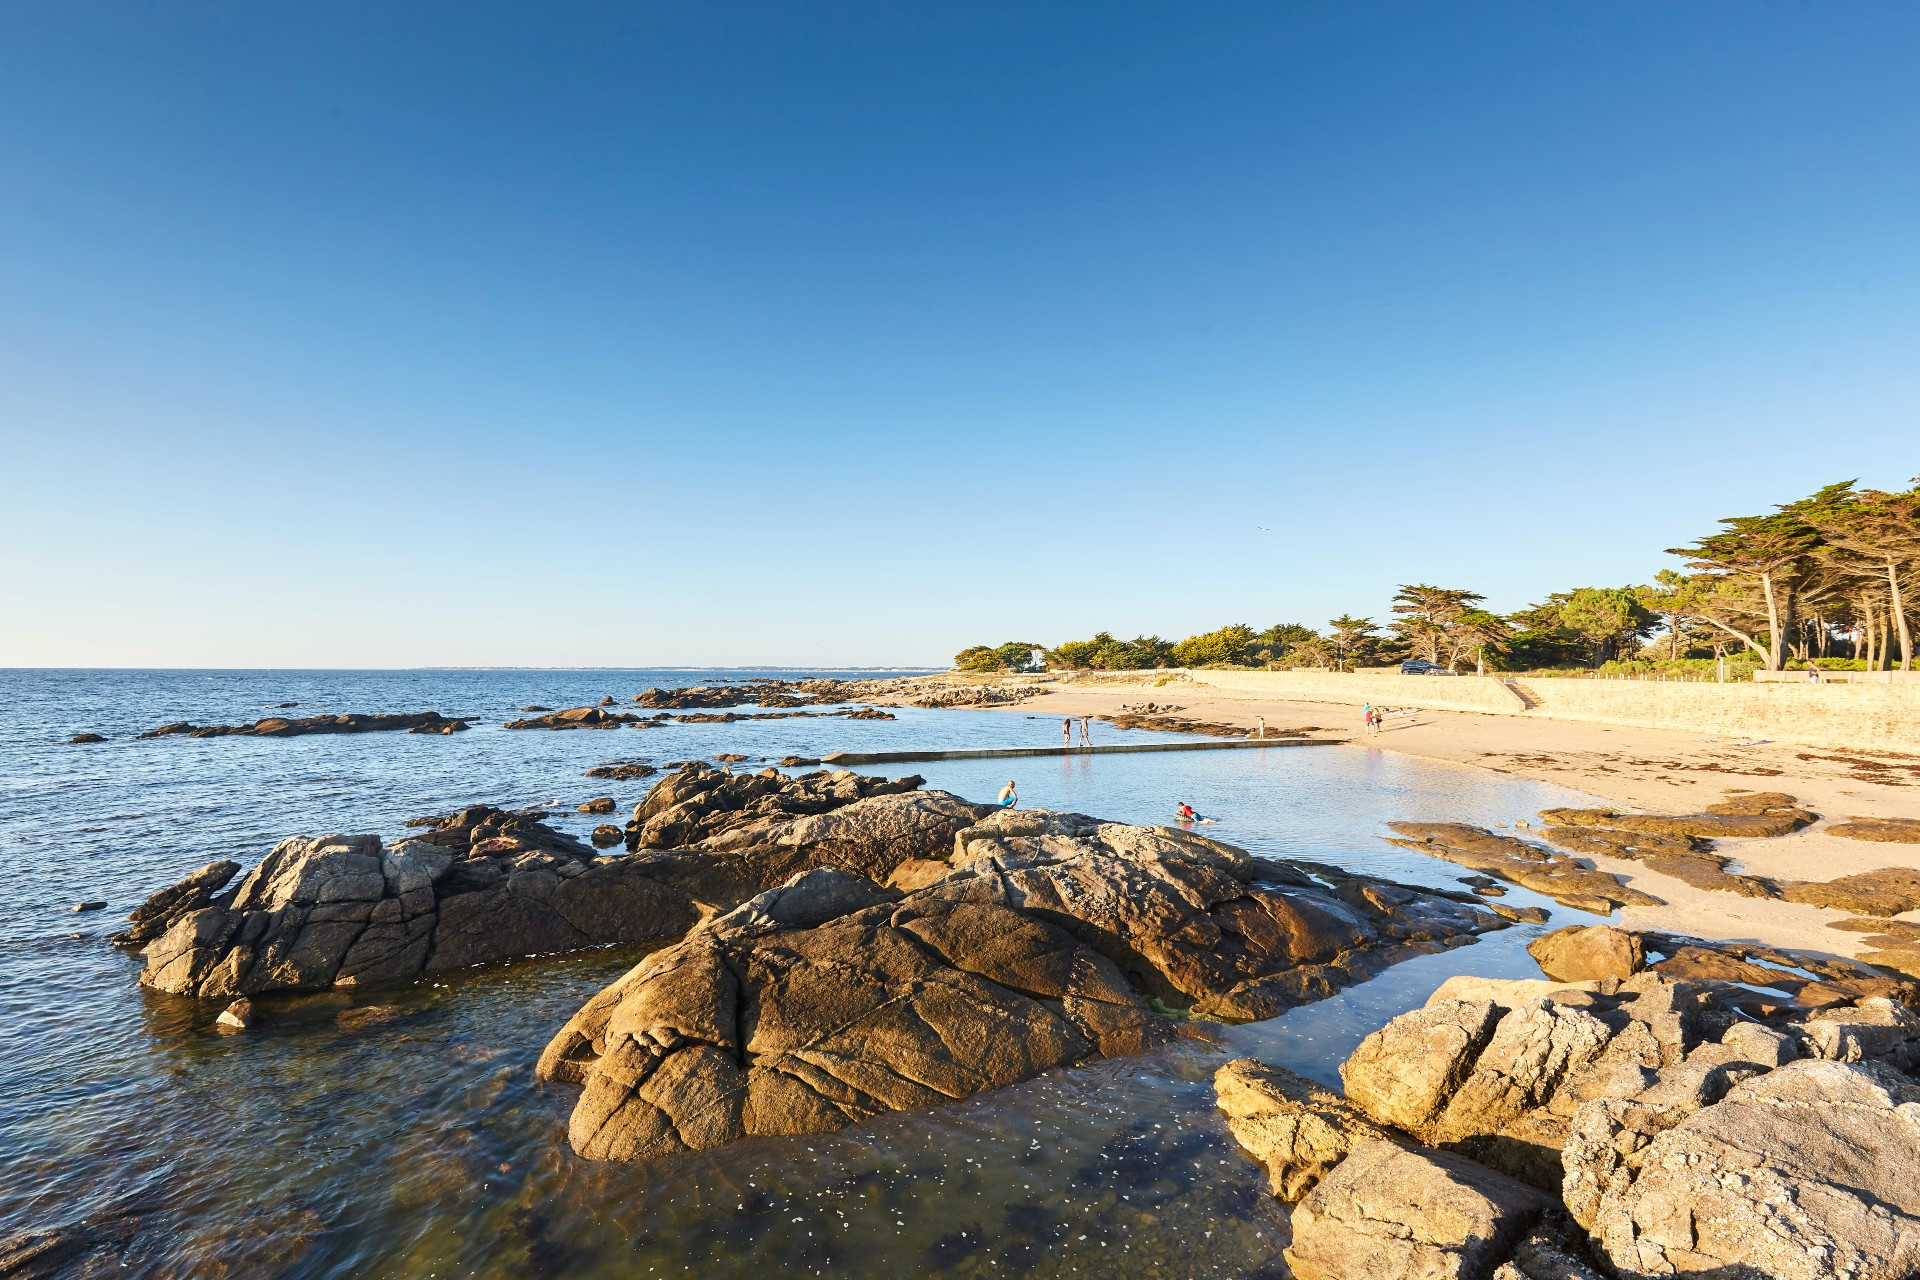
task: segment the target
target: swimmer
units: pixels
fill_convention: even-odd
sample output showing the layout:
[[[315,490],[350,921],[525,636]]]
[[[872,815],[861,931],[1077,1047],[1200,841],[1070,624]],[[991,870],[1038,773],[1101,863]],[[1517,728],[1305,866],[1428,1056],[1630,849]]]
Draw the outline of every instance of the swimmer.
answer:
[[[998,801],[999,807],[1005,809],[1014,807],[1018,800],[1016,783],[1010,780],[999,794]]]

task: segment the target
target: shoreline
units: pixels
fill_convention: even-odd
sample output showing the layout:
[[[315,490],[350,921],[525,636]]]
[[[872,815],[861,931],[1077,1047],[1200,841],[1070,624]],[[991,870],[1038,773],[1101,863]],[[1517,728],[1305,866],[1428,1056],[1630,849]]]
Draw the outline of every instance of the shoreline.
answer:
[[[1879,753],[1869,756],[1785,743],[1743,744],[1670,730],[1425,709],[1412,719],[1365,736],[1358,706],[1222,695],[1193,683],[1156,686],[1149,676],[1136,681],[1039,685],[1045,693],[1011,706],[987,708],[1043,717],[1115,714],[1123,704],[1170,703],[1186,716],[1253,729],[1260,716],[1273,731],[1311,725],[1343,736],[1348,750],[1387,751],[1561,785],[1630,809],[1669,813],[1695,813],[1737,791],[1788,791],[1821,815],[1821,821],[1783,837],[1720,841],[1719,850],[1750,875],[1794,880],[1826,880],[1888,866],[1920,868],[1920,846],[1852,840],[1825,834],[1828,826],[1855,817],[1920,819],[1920,759]],[[1597,856],[1582,858],[1666,905],[1621,908],[1608,921],[1624,928],[1668,932],[1854,958],[1869,949],[1862,934],[1827,927],[1851,913],[1803,904],[1700,889],[1627,859]],[[1920,911],[1890,918],[1920,923]]]

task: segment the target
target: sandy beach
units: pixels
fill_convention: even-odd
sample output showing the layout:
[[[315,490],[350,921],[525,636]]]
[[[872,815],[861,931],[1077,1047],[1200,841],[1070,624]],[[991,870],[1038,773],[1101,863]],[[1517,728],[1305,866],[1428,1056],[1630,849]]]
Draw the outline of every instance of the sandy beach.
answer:
[[[1679,732],[1521,717],[1424,710],[1367,737],[1355,706],[1223,696],[1190,684],[1154,685],[1143,681],[1057,685],[1015,709],[1023,715],[1103,715],[1146,702],[1177,707],[1180,716],[1253,729],[1261,716],[1270,730],[1315,726],[1318,736],[1343,736],[1349,750],[1391,751],[1547,781],[1580,790],[1618,805],[1651,812],[1696,812],[1734,790],[1789,792],[1822,816],[1820,822],[1784,837],[1720,842],[1720,851],[1739,860],[1734,869],[1770,878],[1825,880],[1886,866],[1920,866],[1920,846],[1852,840],[1826,834],[1827,827],[1849,817],[1920,818],[1920,758],[1856,755],[1783,743],[1747,745]],[[1667,930],[1715,939],[1745,941],[1849,957],[1862,952],[1862,935],[1827,927],[1849,913],[1794,903],[1699,889],[1628,860],[1599,857],[1593,863],[1667,905],[1623,908],[1614,921],[1630,928]]]

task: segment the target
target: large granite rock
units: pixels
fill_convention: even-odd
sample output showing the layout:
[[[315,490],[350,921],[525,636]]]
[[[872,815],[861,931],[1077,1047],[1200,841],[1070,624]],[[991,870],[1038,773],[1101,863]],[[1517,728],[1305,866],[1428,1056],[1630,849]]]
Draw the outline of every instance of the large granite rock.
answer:
[[[1392,1142],[1375,1141],[1360,1144],[1293,1210],[1292,1242],[1284,1254],[1297,1280],[1478,1280],[1489,1275],[1554,1204],[1548,1195],[1446,1152],[1410,1149]]]
[[[636,808],[626,830],[629,849],[697,847],[725,833],[746,829],[765,834],[776,825],[796,817],[824,814],[865,798],[915,791],[925,781],[917,776],[891,779],[839,770],[789,776],[771,768],[755,773],[737,773],[700,762],[688,762],[656,783]],[[933,847],[944,853],[953,835],[952,829],[939,837]],[[986,806],[975,806],[969,816],[986,813]],[[726,847],[737,850],[744,844],[738,840]]]
[[[1130,827],[1070,814],[1000,811],[952,837],[952,872],[906,895],[832,868],[816,870],[742,906],[646,961],[587,1004],[547,1048],[540,1074],[586,1085],[569,1130],[575,1149],[597,1158],[644,1160],[759,1134],[821,1131],[889,1110],[935,1105],[1094,1054],[1134,1053],[1166,1039],[1171,1028],[1144,997],[1221,1016],[1257,1017],[1325,994],[1396,959],[1456,943],[1500,922],[1466,904],[1362,877],[1256,861],[1236,848],[1168,829]],[[857,801],[827,817],[923,799],[898,795]],[[674,854],[725,862],[726,853]],[[817,905],[792,910],[796,894]]]
[[[143,982],[154,989],[208,999],[384,981],[519,956],[606,945],[676,941],[694,924],[808,870],[829,866],[882,882],[902,863],[950,851],[954,835],[986,810],[946,793],[913,791],[919,778],[890,781],[821,773],[797,780],[787,794],[822,812],[791,814],[766,806],[704,846],[608,858],[545,825],[537,815],[479,806],[448,817],[410,822],[420,833],[389,848],[373,835],[284,840],[238,888],[220,894],[239,864],[217,863],[156,896],[134,913],[125,943],[148,944]],[[606,823],[592,833],[596,848],[619,844],[620,830]]]
[[[592,849],[547,827],[534,816],[478,806],[432,822],[423,833],[388,848],[374,835],[284,839],[236,888],[186,912],[172,912],[167,930],[147,944],[141,983],[155,990],[210,999],[387,981],[513,957],[619,943],[662,942],[680,937],[702,915],[690,895],[636,861],[599,859]]]
[[[1619,1103],[1594,1102],[1580,1112],[1577,1141],[1568,1148],[1569,1180],[1597,1191],[1585,1220],[1604,1255],[1623,1276],[1706,1275],[1732,1280],[1908,1280],[1920,1265],[1920,1087],[1884,1067],[1802,1060],[1737,1085],[1715,1104],[1634,1120]]]
[[[909,901],[842,872],[818,869],[756,899],[642,963],[582,1009],[547,1048],[538,1066],[541,1077],[585,1084],[568,1129],[574,1150],[597,1159],[646,1160],[754,1136],[822,1132],[882,1113],[940,1105],[1096,1054],[1135,1053],[1171,1038],[1172,1027],[1133,992],[1110,962],[1060,929],[1000,905],[949,901],[918,895]]]
[[[1569,926],[1544,935],[1529,944],[1528,950],[1549,978],[1566,982],[1590,981],[1608,978],[1625,979],[1645,968],[1644,946],[1638,934],[1604,925],[1594,926]]]

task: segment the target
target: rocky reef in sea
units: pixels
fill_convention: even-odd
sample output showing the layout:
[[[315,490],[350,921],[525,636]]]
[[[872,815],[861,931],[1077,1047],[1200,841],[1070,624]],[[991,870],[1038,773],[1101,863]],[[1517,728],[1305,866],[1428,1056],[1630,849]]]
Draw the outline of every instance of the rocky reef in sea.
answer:
[[[247,725],[196,725],[189,722],[175,722],[135,735],[140,739],[180,736],[195,738],[230,736],[285,737],[319,734],[344,734],[387,731],[402,731],[421,734],[449,734],[469,728],[465,719],[445,716],[436,710],[416,713],[355,713],[297,718],[270,717]]]
[[[886,888],[851,865],[802,873],[697,928],[676,946],[652,955],[587,1003],[550,1043],[538,1068],[544,1078],[584,1085],[568,1131],[575,1150],[596,1159],[649,1160],[756,1136],[829,1131],[887,1112],[937,1106],[1093,1056],[1140,1052],[1174,1037],[1182,1014],[1255,1020],[1325,996],[1400,959],[1456,946],[1504,923],[1466,900],[1318,866],[1256,859],[1231,846],[1168,828],[1145,828],[1050,811],[997,811],[952,833],[937,874],[917,889]],[[781,846],[804,824],[831,821],[841,810],[816,818],[725,827],[703,844],[713,854]],[[644,840],[663,816],[688,814],[688,800],[635,816]],[[757,801],[742,787],[743,805],[717,814],[746,813]],[[655,791],[662,803],[674,797],[669,778]],[[714,821],[714,810],[671,820]]]
[[[1791,996],[1771,995],[1759,1017],[1749,984],[1675,975],[1710,967],[1715,954],[1736,965],[1757,963],[1695,939],[1689,948],[1600,927],[1562,931],[1534,945],[1547,968],[1605,972],[1580,981],[1451,979],[1420,1007],[1368,1036],[1340,1068],[1342,1092],[1252,1059],[1228,1063],[1216,1076],[1217,1101],[1240,1145],[1267,1170],[1274,1195],[1293,1206],[1285,1262],[1297,1280],[1345,1280],[1357,1276],[1447,1276],[1526,1280],[1692,1275],[1730,1280],[1907,1280],[1920,1266],[1920,1197],[1911,1175],[1920,1153],[1920,1021],[1911,1010],[1920,989],[1839,962]],[[1664,949],[1679,957],[1642,970],[1646,952]]]

